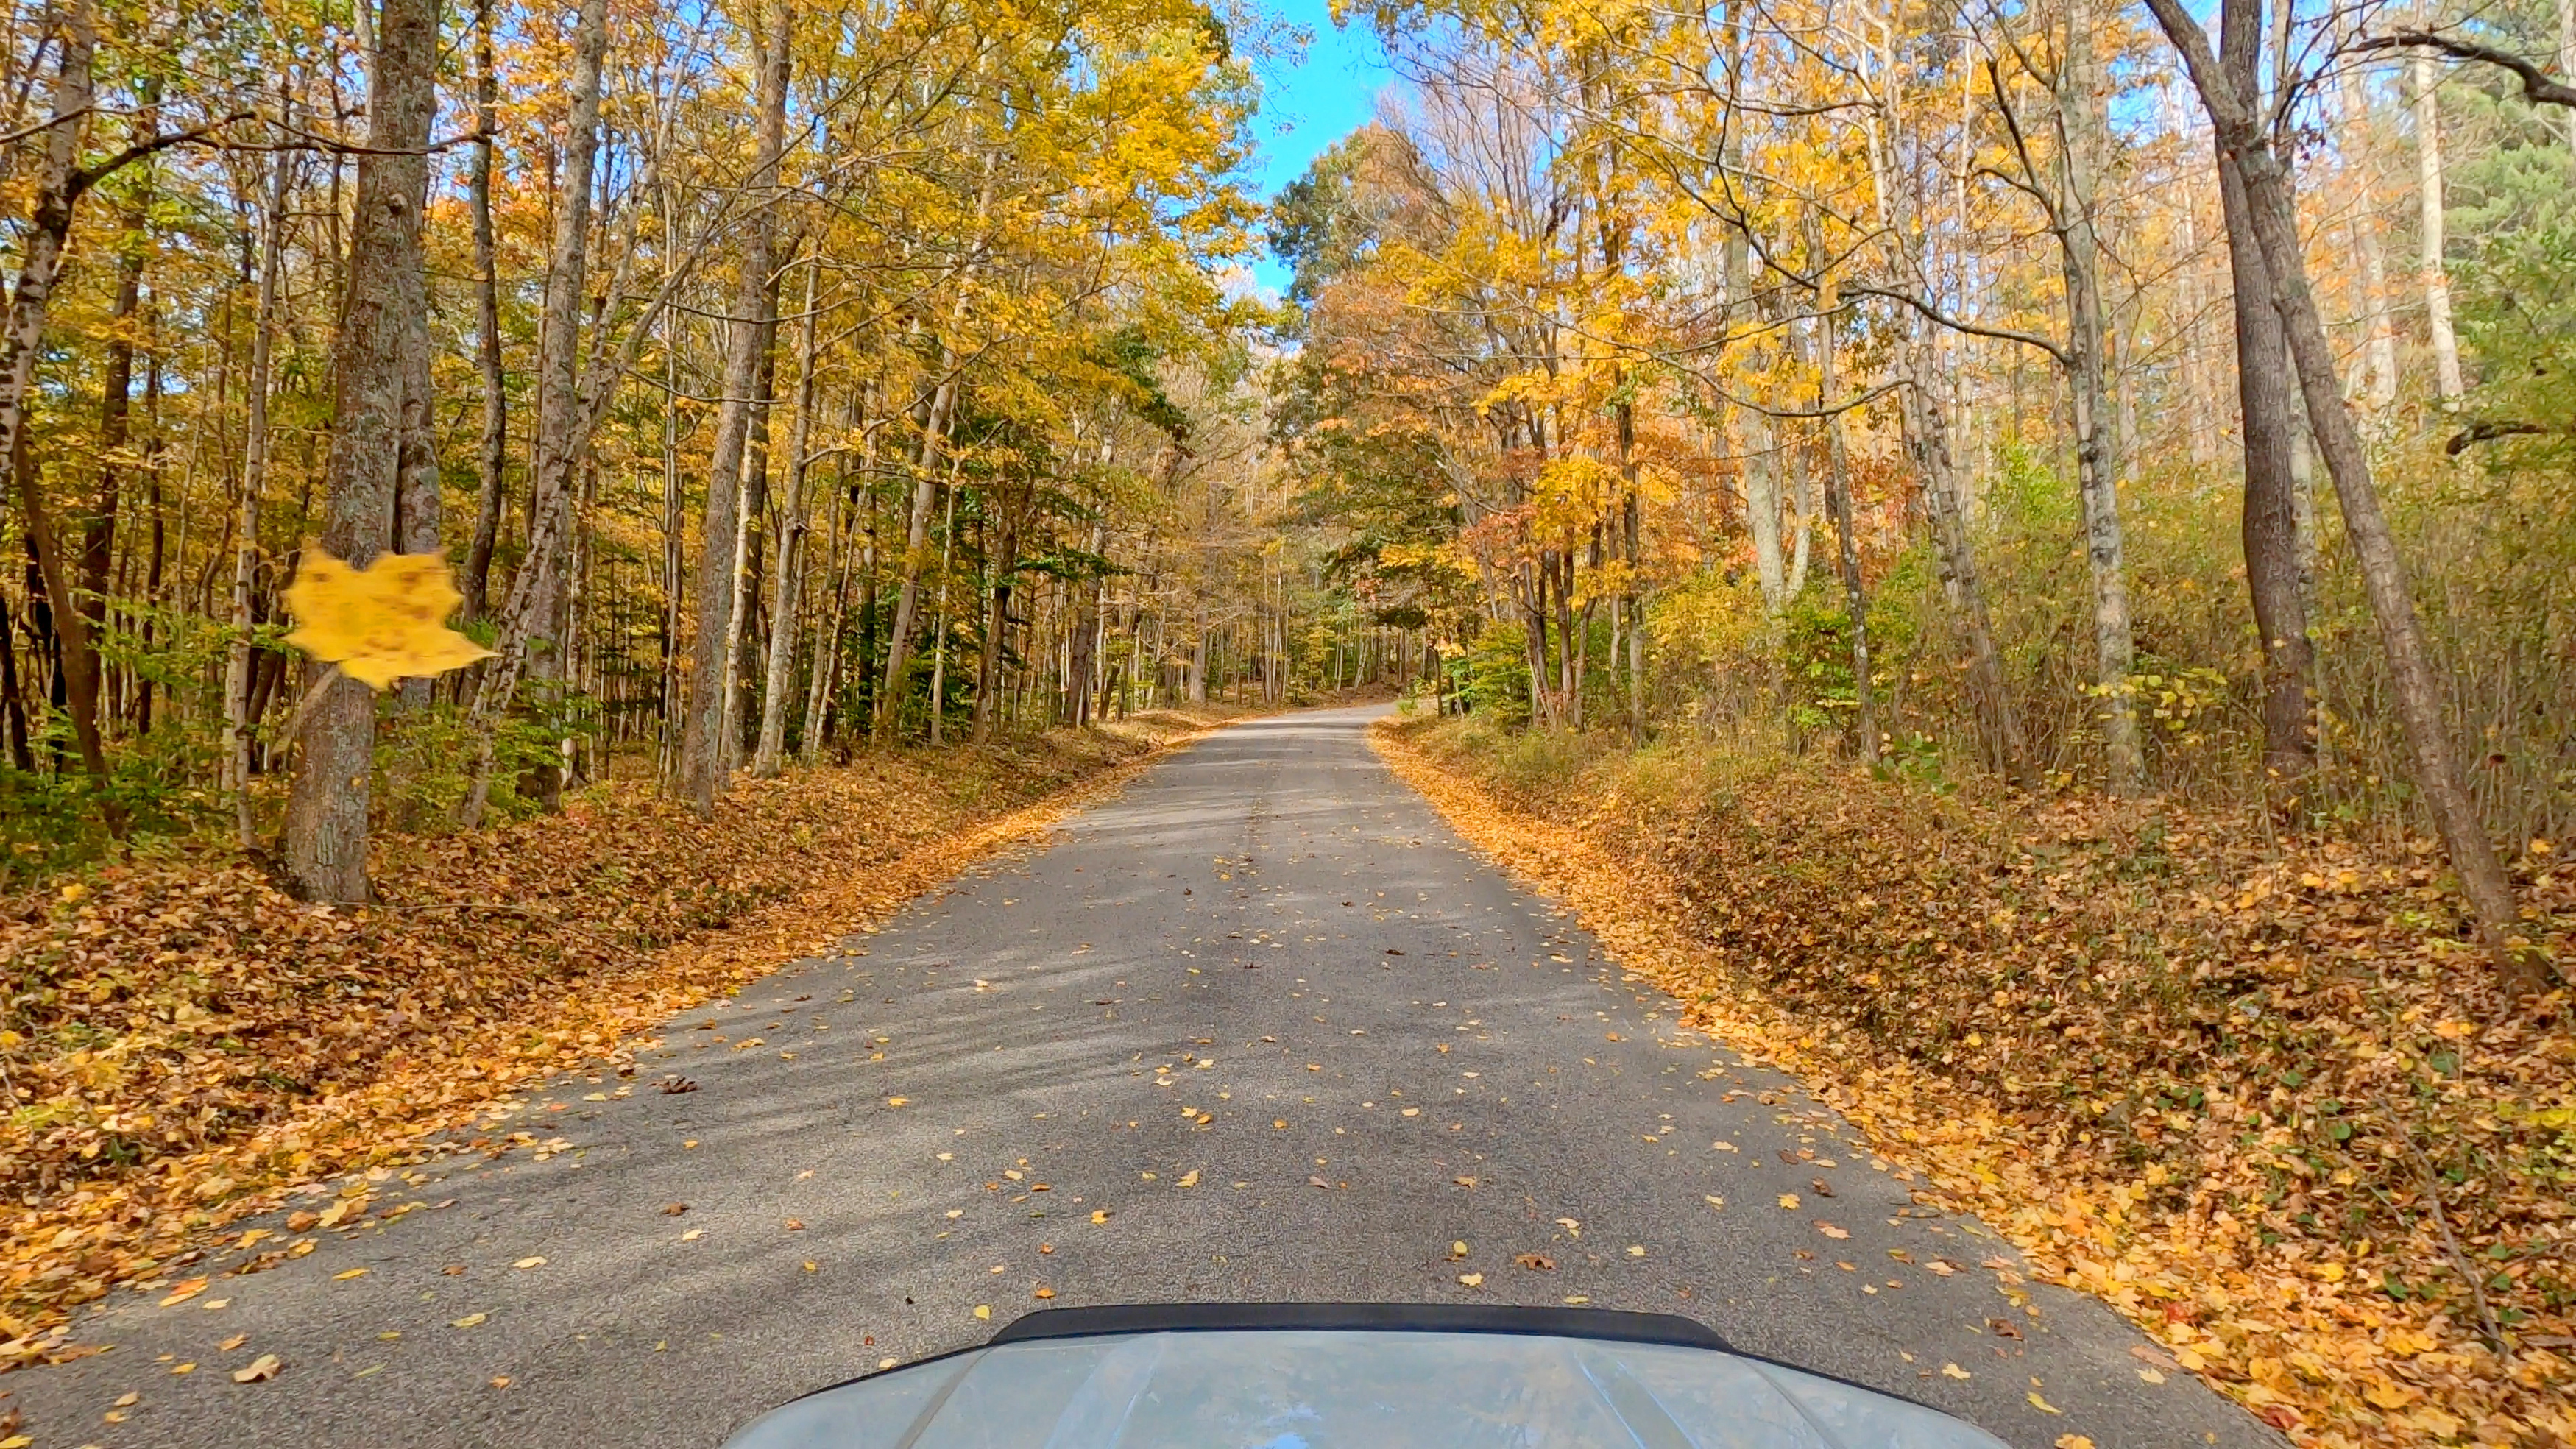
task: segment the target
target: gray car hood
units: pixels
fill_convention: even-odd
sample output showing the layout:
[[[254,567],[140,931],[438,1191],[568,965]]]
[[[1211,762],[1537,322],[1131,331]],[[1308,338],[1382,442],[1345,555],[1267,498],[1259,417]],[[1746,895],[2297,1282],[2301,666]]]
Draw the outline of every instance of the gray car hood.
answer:
[[[1159,1331],[1001,1342],[818,1392],[767,1415],[734,1439],[728,1449],[1232,1449],[1405,1449],[1616,1445],[1653,1449],[2004,1449],[1992,1435],[1923,1407],[1828,1379],[1708,1347],[1522,1333],[1271,1329]]]

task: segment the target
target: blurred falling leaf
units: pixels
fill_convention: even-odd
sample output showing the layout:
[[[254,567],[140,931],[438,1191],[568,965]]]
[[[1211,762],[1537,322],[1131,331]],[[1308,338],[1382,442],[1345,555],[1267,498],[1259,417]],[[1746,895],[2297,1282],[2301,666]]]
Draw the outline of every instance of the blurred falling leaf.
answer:
[[[361,571],[313,546],[308,546],[285,598],[299,626],[285,639],[316,658],[339,664],[342,672],[380,692],[398,678],[431,677],[490,656],[490,652],[443,623],[461,601],[440,554],[383,554]]]

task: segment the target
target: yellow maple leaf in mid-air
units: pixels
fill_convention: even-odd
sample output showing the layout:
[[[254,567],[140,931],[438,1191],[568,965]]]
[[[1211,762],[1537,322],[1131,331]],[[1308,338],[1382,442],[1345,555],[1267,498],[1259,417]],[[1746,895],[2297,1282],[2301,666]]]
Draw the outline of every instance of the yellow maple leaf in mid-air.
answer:
[[[450,581],[445,561],[439,554],[383,554],[361,571],[315,547],[308,549],[295,581],[286,591],[286,600],[299,626],[285,640],[378,691],[400,678],[435,676],[492,654],[443,622],[462,600]]]

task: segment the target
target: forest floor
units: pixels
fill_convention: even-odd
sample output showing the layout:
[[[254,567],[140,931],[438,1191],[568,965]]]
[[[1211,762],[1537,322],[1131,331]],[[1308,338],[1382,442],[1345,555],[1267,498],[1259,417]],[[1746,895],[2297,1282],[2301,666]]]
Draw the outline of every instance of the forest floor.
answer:
[[[286,1189],[324,1176],[420,1160],[424,1138],[550,1072],[615,1055],[635,1029],[711,999],[883,914],[981,856],[1031,836],[1236,710],[1149,713],[1086,732],[1065,731],[988,746],[864,754],[857,763],[740,782],[705,822],[636,781],[615,781],[574,797],[564,813],[465,836],[379,837],[372,869],[381,903],[357,909],[299,904],[241,851],[202,843],[160,847],[0,898],[0,1085],[12,1108],[0,1125],[0,1338],[0,1369],[77,1355],[65,1311],[136,1275],[182,1271],[220,1226],[276,1207]],[[277,1261],[313,1250],[306,1238],[274,1244]]]
[[[1569,906],[1622,962],[1682,999],[1690,1023],[1797,1076],[1871,1134],[1874,1148],[1937,1181],[1947,1205],[1978,1215],[2020,1247],[2043,1277],[2105,1298],[2164,1346],[2141,1353],[2141,1376],[2195,1371],[2304,1446],[2576,1443],[2576,1044],[2563,994],[2534,1012],[2495,1001],[2430,848],[2278,836],[2258,818],[2150,801],[1984,799],[1826,762],[1737,759],[1709,747],[1645,750],[1417,718],[1380,726],[1379,749],[1480,850]],[[2575,960],[2576,872],[2536,840],[2517,853],[2513,872],[2556,960]]]

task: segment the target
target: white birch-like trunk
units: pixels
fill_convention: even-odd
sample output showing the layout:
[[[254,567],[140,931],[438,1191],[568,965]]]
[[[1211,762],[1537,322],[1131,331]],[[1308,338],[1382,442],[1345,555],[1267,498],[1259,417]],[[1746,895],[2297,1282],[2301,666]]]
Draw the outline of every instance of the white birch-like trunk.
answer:
[[[2428,336],[2434,359],[2438,396],[2446,407],[2463,396],[2465,389],[2454,323],[2446,263],[2444,179],[2437,68],[2431,55],[2420,51],[2411,54],[2408,65],[2417,143],[2419,208],[2419,265],[2426,310]]]

